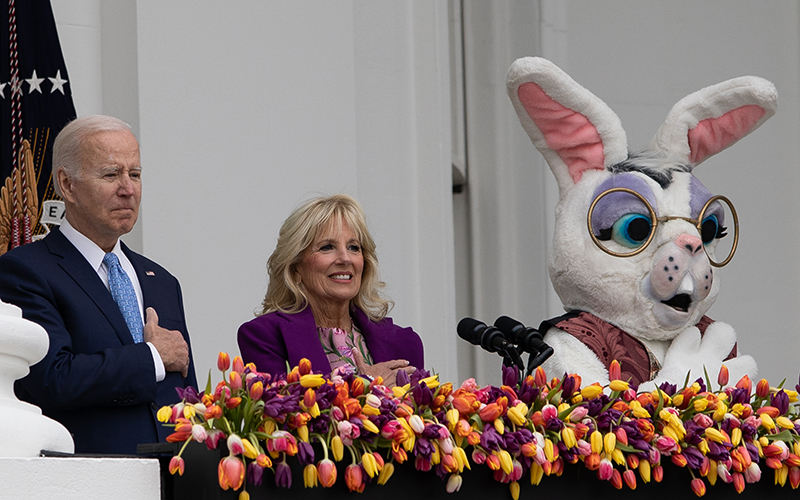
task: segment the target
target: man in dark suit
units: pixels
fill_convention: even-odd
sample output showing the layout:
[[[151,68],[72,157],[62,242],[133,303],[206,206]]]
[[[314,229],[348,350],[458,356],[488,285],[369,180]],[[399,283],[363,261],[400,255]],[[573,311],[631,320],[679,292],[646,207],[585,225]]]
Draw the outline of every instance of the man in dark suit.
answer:
[[[127,124],[115,118],[100,115],[79,118],[67,125],[55,140],[53,159],[56,190],[65,202],[65,222],[40,241],[21,246],[0,257],[0,299],[21,307],[24,317],[45,327],[51,341],[47,355],[15,387],[18,397],[41,407],[44,414],[62,423],[73,434],[76,453],[135,454],[137,444],[161,441],[171,432],[155,419],[160,406],[178,401],[175,387],[197,386],[178,280],[156,263],[132,251],[118,239],[131,230],[137,219],[141,193],[141,169],[138,143]]]

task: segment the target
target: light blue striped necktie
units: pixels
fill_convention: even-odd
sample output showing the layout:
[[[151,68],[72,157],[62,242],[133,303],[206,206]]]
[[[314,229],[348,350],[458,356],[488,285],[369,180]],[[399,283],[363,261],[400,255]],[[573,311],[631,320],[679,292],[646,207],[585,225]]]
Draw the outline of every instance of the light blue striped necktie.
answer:
[[[116,255],[112,253],[107,253],[104,257],[103,261],[108,269],[108,279],[110,291],[113,298],[116,302],[125,320],[135,342],[140,344],[143,340],[143,326],[135,290],[129,277],[122,268]]]

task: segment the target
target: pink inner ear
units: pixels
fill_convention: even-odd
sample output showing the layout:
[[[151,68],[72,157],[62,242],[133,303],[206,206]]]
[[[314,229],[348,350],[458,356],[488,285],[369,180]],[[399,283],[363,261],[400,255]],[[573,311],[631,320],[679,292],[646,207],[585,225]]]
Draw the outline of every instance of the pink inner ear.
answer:
[[[757,105],[748,105],[730,111],[717,118],[711,118],[700,121],[696,127],[688,131],[689,146],[691,151],[689,160],[693,165],[723,150],[749,133],[754,125],[764,116],[765,110]]]
[[[520,101],[530,117],[541,131],[549,148],[557,152],[568,168],[569,173],[575,184],[580,180],[584,171],[592,169],[604,169],[604,150],[602,141],[595,127],[586,116],[564,106],[549,97],[542,88],[533,82],[529,82],[519,86],[518,93]]]

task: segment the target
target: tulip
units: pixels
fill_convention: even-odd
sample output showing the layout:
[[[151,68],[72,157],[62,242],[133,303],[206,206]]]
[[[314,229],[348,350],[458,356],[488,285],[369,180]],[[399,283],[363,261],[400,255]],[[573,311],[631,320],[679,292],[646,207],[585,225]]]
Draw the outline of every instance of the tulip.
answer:
[[[728,439],[726,435],[720,431],[712,427],[706,428],[704,433],[706,438],[714,442],[719,443],[724,443],[728,441]]]
[[[779,468],[775,469],[775,484],[778,484],[783,487],[785,484],[788,477],[788,472],[789,468],[785,464]]]
[[[393,474],[395,469],[394,464],[390,462],[391,463],[387,463],[381,468],[377,483],[380,485],[385,485]]]
[[[326,488],[332,487],[335,483],[337,478],[337,470],[334,462],[326,458],[320,461],[317,465],[317,471],[319,480],[321,485]]]
[[[608,371],[609,369],[609,380],[613,381],[621,379],[621,368],[620,364],[617,360],[613,360],[610,365]]]
[[[610,432],[604,435],[604,450],[607,455],[611,455],[615,449],[617,436],[613,433]]]
[[[231,455],[236,455],[241,454],[244,450],[244,445],[241,438],[235,434],[231,434],[227,439],[227,444]]]
[[[769,393],[769,382],[765,379],[760,379],[756,386],[756,394],[758,397],[765,398]]]
[[[362,465],[364,470],[370,478],[375,477],[379,470],[377,463],[373,454],[369,452],[365,452],[361,457],[362,461]]]
[[[345,470],[345,483],[350,491],[363,492],[365,485],[361,466],[354,464],[350,464]]]
[[[317,468],[313,464],[309,464],[304,468],[303,472],[304,484],[305,488],[312,488],[318,486],[318,475]]]
[[[224,432],[216,429],[208,429],[207,432],[207,436],[205,440],[206,445],[209,450],[213,450],[217,448],[219,441],[224,438]]]
[[[496,452],[496,453],[500,461],[500,465],[502,470],[507,474],[511,474],[513,467],[513,461],[511,456],[508,451],[502,449]]]
[[[425,428],[424,422],[420,416],[416,414],[412,414],[408,419],[408,423],[410,427],[416,435],[422,434]]]
[[[223,415],[223,411],[221,407],[217,405],[212,405],[207,408],[204,417],[207,421],[212,419],[221,417]]]
[[[652,476],[653,480],[657,483],[660,483],[663,479],[663,468],[660,464],[653,467],[652,472]]]
[[[343,457],[344,447],[341,437],[337,435],[331,439],[331,449],[334,461],[341,461]]]
[[[239,493],[238,500],[250,500],[250,496],[248,492],[245,490]]]
[[[299,363],[298,366],[298,371],[301,376],[304,375],[311,373],[312,367],[311,361],[306,358],[302,358]]]
[[[249,390],[249,394],[252,400],[259,400],[263,393],[263,384],[261,381],[257,381],[250,386]]]
[[[245,467],[243,462],[238,458],[234,456],[229,456],[222,459],[219,464],[218,471],[218,478],[220,486],[224,491],[230,488],[237,490],[242,486],[244,479]]]
[[[321,374],[307,374],[300,377],[300,385],[304,388],[315,388],[325,384],[327,382]]]
[[[790,484],[793,489],[797,489],[800,485],[800,467],[791,467],[788,472],[788,477]]]
[[[622,476],[619,471],[619,470],[614,469],[612,473],[612,476],[610,480],[611,483],[616,489],[621,490],[623,486],[623,481]]]
[[[611,480],[614,470],[613,465],[608,458],[601,459],[597,474],[599,480]]]
[[[734,472],[733,475],[733,481],[734,487],[737,493],[741,494],[745,487],[745,483],[744,476],[738,472]]]
[[[459,491],[462,484],[462,477],[458,474],[451,474],[447,481],[446,486],[446,492],[451,493]]]
[[[746,482],[751,484],[759,481],[761,477],[761,471],[757,463],[751,461],[750,467],[745,468],[743,472],[744,476]]]
[[[718,383],[721,388],[727,385],[729,380],[729,372],[727,366],[723,364],[720,368],[718,375]]]
[[[200,424],[196,424],[192,426],[192,435],[193,439],[197,442],[204,442],[207,437],[207,433],[205,428]]]
[[[519,499],[520,489],[519,483],[516,481],[512,481],[509,486],[511,495],[513,500],[517,500]]]
[[[283,461],[276,464],[275,469],[275,482],[276,486],[284,488],[291,488],[292,482],[292,478],[291,469],[288,464],[284,461]]]
[[[694,478],[691,482],[691,487],[693,491],[698,497],[703,497],[706,492],[706,487],[704,481],[700,478]]]
[[[241,375],[244,371],[244,364],[242,358],[239,356],[235,356],[233,359],[232,366],[232,370],[237,373]]]
[[[521,410],[520,406],[524,406],[524,404],[519,405],[508,409],[507,414],[508,418],[512,421],[512,423],[518,426],[524,425],[526,421],[526,414]]]
[[[628,469],[622,474],[622,478],[627,486],[632,490],[636,490],[637,482],[635,474],[633,470]]]
[[[228,370],[230,366],[230,358],[228,353],[223,352],[219,352],[217,362],[217,366],[220,371],[224,372]]]
[[[258,466],[262,468],[270,467],[272,466],[272,462],[270,458],[266,455],[262,453],[256,457],[255,461]]]
[[[577,441],[575,435],[575,433],[573,429],[569,427],[564,427],[561,431],[562,440],[565,446],[569,449],[573,448],[577,446]]]
[[[225,402],[225,406],[229,409],[233,409],[237,407],[241,404],[243,398],[239,397],[231,397],[233,398],[226,399]]]
[[[169,464],[169,471],[173,476],[176,472],[182,476],[184,472],[185,468],[185,463],[182,457],[178,456],[173,456]]]
[[[157,415],[157,420],[163,423],[167,423],[171,421],[173,416],[173,409],[169,406],[163,406],[158,410]]]
[[[603,392],[603,387],[597,383],[592,384],[581,389],[581,394],[584,399],[589,400],[595,399],[600,396]]]
[[[640,460],[638,469],[640,476],[645,484],[650,482],[651,478],[651,463],[647,460]]]

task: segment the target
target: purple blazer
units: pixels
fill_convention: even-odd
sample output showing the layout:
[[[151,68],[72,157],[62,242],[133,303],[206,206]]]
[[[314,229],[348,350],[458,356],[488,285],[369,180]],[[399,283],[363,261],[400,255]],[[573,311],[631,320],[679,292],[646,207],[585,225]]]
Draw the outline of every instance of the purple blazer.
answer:
[[[286,373],[288,361],[290,367],[296,366],[303,357],[311,361],[313,371],[328,374],[332,371],[320,341],[314,317],[311,308],[307,307],[294,315],[277,311],[260,316],[240,326],[238,333],[238,343],[242,359],[245,363],[254,362],[258,371],[277,375]],[[371,321],[362,310],[353,308],[353,321],[361,332],[374,362],[402,359],[409,361],[410,365],[419,368],[424,368],[423,347],[420,337],[411,328],[396,326],[388,316],[379,322]]]

